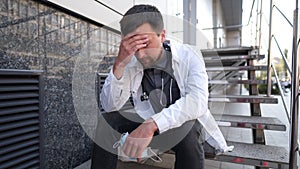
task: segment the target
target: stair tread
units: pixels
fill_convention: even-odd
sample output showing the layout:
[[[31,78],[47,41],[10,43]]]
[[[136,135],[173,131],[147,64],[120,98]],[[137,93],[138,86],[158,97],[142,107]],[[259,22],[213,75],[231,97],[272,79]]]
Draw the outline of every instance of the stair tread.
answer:
[[[274,97],[271,96],[269,97],[262,95],[210,95],[209,97],[209,101],[212,102],[224,102],[231,103],[229,102],[241,103],[239,102],[248,103],[265,103],[276,104],[278,103],[278,99]]]
[[[241,60],[258,59],[262,59],[266,56],[262,55],[228,55],[226,56],[204,56],[204,60],[206,63],[218,61],[226,62],[230,62],[236,60]]]
[[[238,71],[253,70],[267,70],[267,66],[233,66],[223,67],[217,66],[215,67],[206,67],[206,71],[210,72],[211,71]]]
[[[247,159],[256,161],[260,161],[260,164],[269,164],[263,162],[270,162],[277,163],[288,164],[289,159],[288,154],[289,154],[287,149],[283,147],[273,146],[269,145],[255,144],[248,143],[230,142],[228,140],[227,144],[229,145],[233,145],[235,149],[231,152],[227,152],[217,157],[218,160],[225,159],[222,157],[232,157],[227,159],[226,161],[235,162],[241,162],[246,165],[247,161],[247,160],[243,161],[243,159]],[[235,159],[239,158],[239,160]]]
[[[228,48],[224,48],[210,49],[205,49],[201,50],[201,51],[204,56],[209,56],[217,54],[220,56],[223,55],[248,55],[249,51],[252,51],[253,49],[253,47],[232,47]]]
[[[260,95],[210,95],[210,97],[215,98],[265,98],[274,99],[278,99],[272,96]]]
[[[266,80],[243,80],[234,79],[230,80],[209,80],[209,84],[266,84]]]
[[[225,127],[225,125],[229,125],[232,127],[242,127],[247,128],[264,129],[281,131],[285,131],[286,130],[286,126],[278,119],[273,117],[250,116],[232,115],[220,114],[213,114],[213,115],[216,120],[216,121],[223,122],[228,122],[228,124],[223,124]]]
[[[276,146],[264,145],[247,143],[243,143],[227,141],[228,146],[233,144],[234,148],[232,152],[227,152],[223,154],[217,156],[213,159],[208,160],[214,160],[226,162],[244,164],[248,165],[261,166],[268,166],[275,168],[277,168],[274,163],[278,164],[279,163],[287,165],[289,161],[288,152],[286,148]],[[149,160],[146,162],[146,166],[150,166],[160,168],[174,168],[174,154],[164,154],[163,160],[164,164],[158,163],[148,162]],[[124,168],[124,165],[129,168],[136,167],[141,167],[142,164],[134,163],[123,163],[118,160],[118,168]],[[91,164],[90,160],[73,169],[89,168]],[[146,168],[148,167],[143,166]]]

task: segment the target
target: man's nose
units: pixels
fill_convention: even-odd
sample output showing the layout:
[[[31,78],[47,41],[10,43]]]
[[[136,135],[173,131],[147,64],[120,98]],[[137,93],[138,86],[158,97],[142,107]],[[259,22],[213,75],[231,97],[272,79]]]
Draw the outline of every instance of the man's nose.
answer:
[[[138,58],[139,59],[143,58],[146,54],[144,49],[139,49],[136,53],[136,55]]]

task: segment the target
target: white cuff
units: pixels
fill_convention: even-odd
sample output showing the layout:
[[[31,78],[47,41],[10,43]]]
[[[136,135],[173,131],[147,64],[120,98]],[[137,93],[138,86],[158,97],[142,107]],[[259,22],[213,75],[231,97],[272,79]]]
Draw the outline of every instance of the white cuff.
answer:
[[[170,128],[170,126],[168,122],[165,117],[164,117],[162,113],[158,113],[150,117],[155,121],[155,122],[158,127],[159,133],[162,133],[166,131]]]

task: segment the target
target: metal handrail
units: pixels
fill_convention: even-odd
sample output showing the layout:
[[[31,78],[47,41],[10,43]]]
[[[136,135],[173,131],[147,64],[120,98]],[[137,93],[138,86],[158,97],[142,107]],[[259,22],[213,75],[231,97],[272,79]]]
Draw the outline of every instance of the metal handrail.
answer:
[[[269,28],[269,38],[268,55],[268,64],[267,81],[267,95],[270,96],[271,94],[271,77],[272,75],[271,70],[271,66],[272,60],[271,56],[272,38],[275,36],[272,33],[272,22],[273,12],[273,8],[277,9],[282,16],[284,17],[291,27],[293,27],[293,25],[286,16],[273,2],[273,0],[271,0],[270,3],[270,13]],[[287,61],[286,61],[285,57],[283,57],[285,64],[286,65],[287,65]],[[280,48],[276,39],[275,38],[276,45],[277,43],[278,48]],[[289,70],[289,71],[291,75],[291,71],[288,65],[287,67]],[[281,49],[279,49],[282,55],[283,55]],[[261,35],[261,32],[260,33]]]
[[[291,77],[292,74],[291,69],[286,58],[283,53],[281,48],[280,47],[280,46],[275,36],[273,35],[272,34],[273,39],[274,39],[279,50],[284,61],[285,65],[287,68]]]
[[[283,17],[284,17],[291,27],[293,27],[293,25],[282,11],[275,5],[273,5],[273,9],[275,6],[275,9],[277,9]]]
[[[278,76],[277,73],[275,66],[274,66],[272,62],[271,66],[273,70],[277,84],[278,87],[280,92],[281,98],[283,103],[287,118],[289,122],[290,123],[291,123],[290,114],[288,111],[287,105],[285,99],[284,100],[284,95],[283,93],[281,84]]]
[[[250,20],[252,17],[252,13],[255,2],[255,0],[253,0],[253,1],[250,13],[248,21],[246,26],[248,26],[250,22]]]

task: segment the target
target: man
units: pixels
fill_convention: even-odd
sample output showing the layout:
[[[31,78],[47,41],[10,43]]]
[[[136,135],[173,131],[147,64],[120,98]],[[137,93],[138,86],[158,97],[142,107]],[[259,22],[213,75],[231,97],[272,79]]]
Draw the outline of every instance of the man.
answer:
[[[213,145],[222,152],[227,150],[226,142],[212,119],[207,107],[208,103],[208,79],[203,59],[196,54],[192,49],[186,46],[171,42],[166,44],[165,41],[166,33],[164,28],[162,15],[156,7],[148,5],[137,5],[128,10],[120,22],[122,37],[118,55],[111,71],[105,82],[100,96],[102,107],[107,113],[100,115],[96,136],[96,143],[92,159],[92,168],[97,168],[112,169],[116,168],[117,156],[117,152],[112,149],[113,145],[119,138],[121,133],[129,132],[129,134],[124,144],[121,148],[124,154],[129,157],[136,158],[139,163],[142,157],[143,151],[150,145],[163,151],[170,149],[174,150],[176,159],[175,164],[175,169],[200,169],[204,168],[204,158],[202,124],[206,130],[210,129],[218,132],[208,132],[214,137]],[[136,113],[122,112],[118,112],[129,98],[131,95]]]

